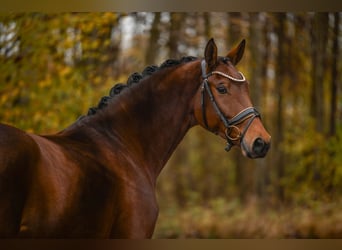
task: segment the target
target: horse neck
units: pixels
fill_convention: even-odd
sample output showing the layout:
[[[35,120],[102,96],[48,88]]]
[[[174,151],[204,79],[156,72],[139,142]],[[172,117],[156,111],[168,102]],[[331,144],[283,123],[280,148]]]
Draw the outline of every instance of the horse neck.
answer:
[[[190,127],[196,124],[193,115],[193,99],[200,85],[200,66],[198,61],[194,61],[174,68],[165,69],[154,73],[150,77],[131,87],[126,89],[111,101],[109,106],[94,116],[94,124],[106,124],[105,131],[101,128],[102,133],[116,135],[107,137],[109,141],[113,138],[119,138],[121,145],[124,145],[127,150],[139,165],[144,168],[156,179],[165,164]],[[114,142],[113,149],[114,151],[116,146]]]

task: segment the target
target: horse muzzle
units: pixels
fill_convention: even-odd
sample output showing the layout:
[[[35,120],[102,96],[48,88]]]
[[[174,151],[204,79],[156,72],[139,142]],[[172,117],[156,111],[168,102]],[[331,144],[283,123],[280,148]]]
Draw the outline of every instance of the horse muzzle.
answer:
[[[241,149],[243,154],[249,158],[255,159],[256,158],[261,158],[265,157],[270,147],[271,143],[270,137],[268,140],[266,140],[260,137],[257,137],[251,144],[249,147],[245,140],[242,140],[241,145]]]

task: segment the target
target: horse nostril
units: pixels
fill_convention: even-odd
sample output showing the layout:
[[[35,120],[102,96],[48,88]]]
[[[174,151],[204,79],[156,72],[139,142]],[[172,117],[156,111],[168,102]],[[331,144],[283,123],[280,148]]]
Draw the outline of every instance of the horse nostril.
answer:
[[[258,138],[254,141],[253,146],[253,151],[256,155],[261,157],[265,156],[266,152],[267,153],[269,147],[269,143],[268,145],[262,138]]]

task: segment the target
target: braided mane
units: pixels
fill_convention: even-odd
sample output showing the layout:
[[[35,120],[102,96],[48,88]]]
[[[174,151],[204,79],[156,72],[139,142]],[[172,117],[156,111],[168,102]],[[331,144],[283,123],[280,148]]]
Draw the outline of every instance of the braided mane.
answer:
[[[193,61],[197,59],[196,57],[189,56],[185,57],[184,57],[179,60],[173,59],[169,59],[162,63],[159,67],[155,65],[148,66],[140,73],[136,72],[130,75],[127,80],[126,84],[122,83],[118,83],[113,86],[110,90],[109,92],[109,96],[103,96],[100,100],[97,106],[89,108],[87,115],[90,116],[96,114],[97,110],[103,109],[107,106],[110,99],[114,98],[127,88],[128,88],[133,85],[137,84],[143,79],[150,76],[157,71],[166,68]]]

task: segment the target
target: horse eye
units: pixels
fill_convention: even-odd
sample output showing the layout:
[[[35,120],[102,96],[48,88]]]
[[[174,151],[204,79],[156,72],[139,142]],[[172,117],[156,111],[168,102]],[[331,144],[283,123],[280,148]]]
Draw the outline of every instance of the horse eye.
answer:
[[[220,94],[225,94],[229,92],[227,91],[226,87],[221,85],[222,86],[219,86],[216,88],[217,90]]]

